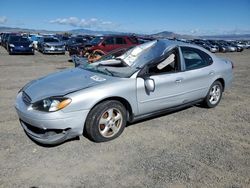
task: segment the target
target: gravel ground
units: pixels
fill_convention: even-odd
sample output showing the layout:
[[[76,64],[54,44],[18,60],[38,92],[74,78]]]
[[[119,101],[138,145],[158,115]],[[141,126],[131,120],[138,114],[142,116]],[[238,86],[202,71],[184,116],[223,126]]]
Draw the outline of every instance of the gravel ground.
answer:
[[[173,113],[137,123],[127,127],[120,137],[110,142],[104,143],[93,143],[83,136],[55,147],[43,147],[36,144],[26,136],[19,123],[14,107],[15,98],[18,91],[24,84],[31,80],[65,68],[69,68],[73,66],[68,60],[68,55],[43,55],[37,52],[34,56],[30,55],[10,55],[0,46],[0,139],[0,187],[109,187],[168,187],[172,188],[193,187],[214,187],[237,188],[250,187],[250,75],[250,50],[246,50],[241,53],[233,53],[217,54],[220,56],[229,58],[235,62],[235,78],[232,89],[224,93],[221,103],[215,109],[206,109],[195,106]]]

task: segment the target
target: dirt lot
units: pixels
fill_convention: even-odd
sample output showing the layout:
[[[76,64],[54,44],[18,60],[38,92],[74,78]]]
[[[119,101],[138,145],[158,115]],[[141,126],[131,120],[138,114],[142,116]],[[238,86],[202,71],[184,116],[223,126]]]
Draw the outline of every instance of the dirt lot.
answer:
[[[24,84],[31,80],[62,69],[69,68],[74,65],[68,61],[68,55],[43,55],[37,52],[35,56],[27,55],[10,55],[0,46],[0,139],[0,187],[109,187],[169,187],[173,188],[192,187],[220,187],[231,188],[250,187],[250,80],[250,49],[240,53],[217,54],[232,59],[235,63],[235,77],[233,88],[225,93],[219,106],[213,109],[206,109],[194,106],[181,111],[134,124],[126,128],[122,135],[113,141],[105,143],[94,143],[83,137],[63,144],[56,147],[43,147],[36,144],[26,136],[19,123],[14,107],[15,98],[18,91]]]

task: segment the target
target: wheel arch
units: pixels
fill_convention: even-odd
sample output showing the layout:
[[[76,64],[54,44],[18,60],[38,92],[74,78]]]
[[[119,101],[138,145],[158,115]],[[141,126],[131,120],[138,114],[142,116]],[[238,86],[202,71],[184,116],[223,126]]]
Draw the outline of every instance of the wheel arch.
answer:
[[[225,83],[225,82],[223,78],[219,78],[214,81],[219,81],[222,85],[222,90],[224,93]]]
[[[131,121],[133,118],[133,113],[131,104],[124,98],[115,96],[111,97],[109,97],[101,100],[99,101],[94,105],[92,107],[90,110],[90,111],[96,106],[101,103],[106,101],[113,100],[121,102],[124,106],[127,112],[127,121]]]

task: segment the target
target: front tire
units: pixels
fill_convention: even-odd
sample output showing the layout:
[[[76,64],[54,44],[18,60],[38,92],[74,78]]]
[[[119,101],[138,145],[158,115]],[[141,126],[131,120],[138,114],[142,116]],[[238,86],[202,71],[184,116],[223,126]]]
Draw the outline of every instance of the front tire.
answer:
[[[118,102],[120,101],[110,100],[112,101],[105,101],[95,106],[90,112],[86,120],[85,129],[88,137],[95,142],[104,142],[112,140],[120,136],[124,129],[127,121],[127,115],[126,110],[122,103]]]
[[[221,82],[217,81],[215,81],[211,86],[207,95],[204,101],[204,105],[209,108],[213,108],[218,105],[222,97],[222,92],[223,88]]]

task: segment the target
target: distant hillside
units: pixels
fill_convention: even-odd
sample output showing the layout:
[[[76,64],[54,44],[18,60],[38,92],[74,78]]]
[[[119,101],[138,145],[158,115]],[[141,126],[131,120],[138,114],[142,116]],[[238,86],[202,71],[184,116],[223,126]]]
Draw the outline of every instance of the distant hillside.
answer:
[[[56,31],[40,30],[21,28],[1,27],[0,25],[0,33],[3,32],[17,32],[36,33],[41,33],[46,34],[65,33],[65,32],[74,34],[75,35],[79,34],[88,35],[98,35],[117,34],[121,34],[125,35],[130,34],[134,34],[139,36],[143,36],[147,37],[160,39],[161,38],[165,38],[192,39],[197,38],[210,39],[215,39],[234,40],[250,40],[250,34],[240,34],[220,35],[213,35],[201,36],[183,35],[168,31],[165,31],[154,34],[149,35],[130,33],[119,32],[113,31],[99,31],[84,29],[77,29],[65,31]]]
[[[95,35],[100,35],[115,34],[130,34],[128,33],[121,32],[109,31],[96,31],[84,29],[74,29],[76,30],[72,30],[66,31],[73,34],[80,34]]]
[[[77,34],[94,35],[98,35],[115,34],[130,34],[128,33],[119,32],[111,31],[97,31],[85,29],[77,29],[65,31],[56,31],[42,30],[28,29],[24,28],[20,28],[2,27],[0,25],[0,33],[3,32],[13,32],[17,33],[20,32],[33,33],[37,33],[48,34],[48,33],[52,34],[59,33],[66,33],[64,32],[71,33],[77,35]]]
[[[180,38],[189,39],[196,38],[196,37],[188,35],[182,35],[172,32],[168,31],[164,31],[159,33],[148,35],[151,37],[159,39],[162,38]]]
[[[5,27],[1,27],[0,25],[0,33],[5,32],[12,32],[16,33],[20,32],[31,33],[42,33],[46,34],[51,33],[62,33],[62,31],[56,31],[40,30],[29,29],[23,28],[17,28]]]
[[[160,39],[161,38],[170,38],[187,39],[193,39],[197,38],[208,39],[213,39],[230,40],[250,40],[250,34],[234,34],[216,35],[211,35],[201,36],[185,35],[175,34],[177,33],[166,31],[164,31],[162,32],[150,35],[149,36],[151,37]]]

